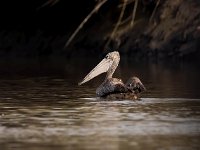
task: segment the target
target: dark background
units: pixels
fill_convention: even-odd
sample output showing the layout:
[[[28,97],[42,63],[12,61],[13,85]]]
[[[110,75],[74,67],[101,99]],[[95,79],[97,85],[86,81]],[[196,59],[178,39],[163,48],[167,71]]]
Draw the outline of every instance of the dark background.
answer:
[[[127,29],[130,23],[127,23],[120,26],[115,37],[111,39],[110,43],[105,47],[110,35],[116,24],[121,10],[119,6],[124,1],[116,0],[109,0],[88,20],[75,37],[68,47],[64,47],[70,36],[87,15],[91,12],[98,2],[94,0],[36,0],[17,0],[2,0],[0,4],[0,16],[1,20],[0,27],[0,56],[1,60],[27,59],[39,59],[40,61],[47,58],[52,59],[56,59],[61,57],[68,60],[77,57],[98,57],[102,58],[108,51],[119,50],[121,55],[136,61],[144,61],[157,62],[170,60],[175,61],[190,62],[192,61],[199,62],[200,54],[199,50],[200,44],[200,5],[198,1],[193,0],[189,1],[178,0],[160,1],[151,22],[149,21],[158,1],[156,0],[140,0],[138,6],[136,13],[136,25],[131,29]],[[123,20],[132,15],[134,3],[130,3],[126,8]]]
[[[28,33],[32,33],[34,31],[39,29],[50,34],[59,34],[64,35],[72,29],[76,28],[73,26],[77,26],[82,20],[91,10],[94,7],[95,1],[91,0],[83,1],[79,0],[73,1],[67,1],[61,0],[54,4],[49,2],[49,4],[47,0],[35,0],[37,1],[31,0],[28,1],[24,0],[15,1],[13,0],[5,0],[1,1],[0,9],[1,21],[1,30],[16,30],[22,32]]]

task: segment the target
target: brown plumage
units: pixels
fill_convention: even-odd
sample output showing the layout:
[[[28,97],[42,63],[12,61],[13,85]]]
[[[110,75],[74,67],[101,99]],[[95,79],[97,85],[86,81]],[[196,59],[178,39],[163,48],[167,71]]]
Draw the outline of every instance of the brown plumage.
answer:
[[[132,77],[128,80],[126,84],[124,84],[122,80],[117,78],[112,78],[112,76],[116,69],[119,63],[120,59],[120,57],[119,52],[115,51],[107,54],[105,58],[85,77],[82,82],[79,83],[79,85],[83,84],[83,83],[87,82],[97,76],[102,73],[107,72],[107,73],[106,77],[104,81],[96,90],[96,94],[98,97],[110,99],[137,99],[139,98],[139,94],[145,90],[145,88],[140,79],[136,77]]]

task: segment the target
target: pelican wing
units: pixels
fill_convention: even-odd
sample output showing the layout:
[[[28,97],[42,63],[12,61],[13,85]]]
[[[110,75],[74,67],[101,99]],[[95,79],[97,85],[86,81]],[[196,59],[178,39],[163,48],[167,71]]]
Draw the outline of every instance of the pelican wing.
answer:
[[[80,85],[85,84],[83,83],[87,82],[97,76],[105,72],[107,72],[113,62],[112,60],[105,58],[91,71],[90,72],[79,84]]]

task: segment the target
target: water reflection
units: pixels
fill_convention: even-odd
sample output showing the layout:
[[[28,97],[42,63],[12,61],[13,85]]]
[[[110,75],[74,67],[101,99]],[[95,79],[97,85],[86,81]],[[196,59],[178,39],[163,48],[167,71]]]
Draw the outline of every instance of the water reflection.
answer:
[[[118,100],[108,101],[95,98],[95,89],[100,83],[102,79],[98,78],[84,86],[77,86],[78,79],[82,79],[86,71],[80,71],[82,74],[67,73],[62,76],[55,75],[39,77],[21,76],[12,78],[3,76],[0,82],[0,144],[2,149],[61,149],[188,149],[199,149],[200,127],[200,94],[197,92],[199,83],[198,78],[199,72],[182,68],[177,69],[152,66],[140,67],[136,65],[126,65],[122,63],[121,67],[117,72],[116,76],[122,75],[124,80],[130,77],[133,73],[141,78],[148,90],[139,101],[123,100]]]

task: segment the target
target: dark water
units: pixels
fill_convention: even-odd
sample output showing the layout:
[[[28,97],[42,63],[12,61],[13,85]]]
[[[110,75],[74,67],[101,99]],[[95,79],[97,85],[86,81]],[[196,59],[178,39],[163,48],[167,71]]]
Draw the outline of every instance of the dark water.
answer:
[[[136,149],[160,149],[185,150],[196,149],[200,149],[200,94],[199,81],[200,73],[199,68],[192,65],[161,65],[135,64],[131,62],[125,62],[121,64],[115,75],[120,76],[125,80],[130,76],[135,75],[139,76],[148,90],[142,96],[141,100],[137,101],[127,100],[100,100],[95,97],[95,89],[103,79],[103,75],[80,87],[76,85],[95,64],[86,62],[83,64],[75,64],[60,66],[61,70],[51,71],[42,69],[34,71],[22,67],[15,70],[10,71],[3,69],[0,81],[0,149],[28,149],[32,150],[69,149],[109,149],[113,150]]]

